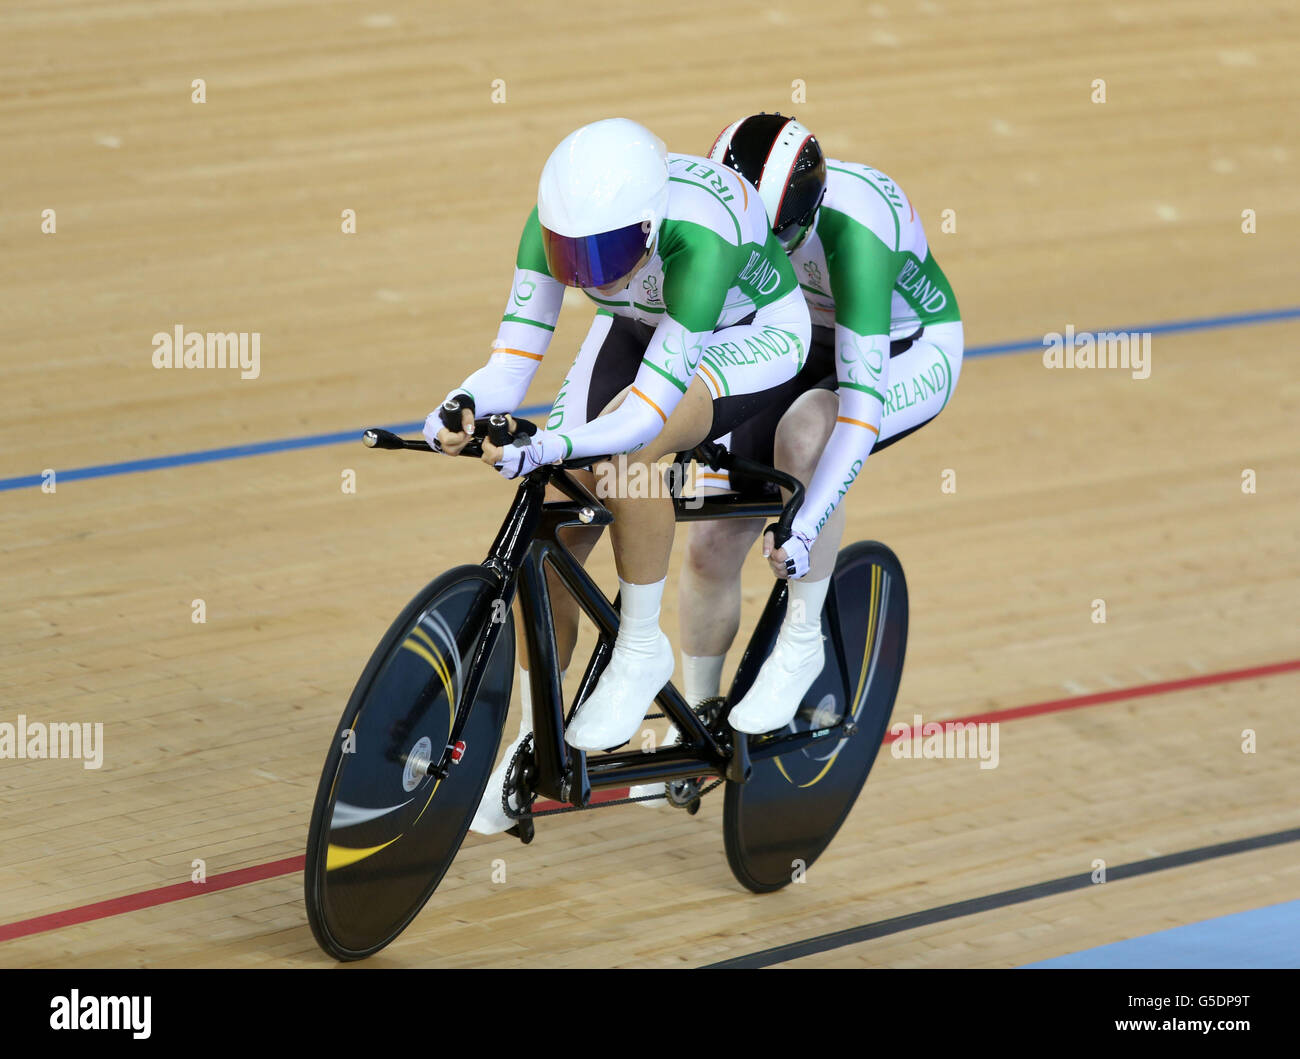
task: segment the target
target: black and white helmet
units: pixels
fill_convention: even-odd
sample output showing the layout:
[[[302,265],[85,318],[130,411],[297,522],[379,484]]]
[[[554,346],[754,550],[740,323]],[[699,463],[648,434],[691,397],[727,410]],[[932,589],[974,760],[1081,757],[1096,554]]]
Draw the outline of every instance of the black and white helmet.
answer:
[[[774,232],[790,252],[812,219],[825,194],[826,164],[820,145],[809,130],[792,117],[762,113],[734,121],[720,133],[709,153],[710,158],[737,171],[758,189]]]

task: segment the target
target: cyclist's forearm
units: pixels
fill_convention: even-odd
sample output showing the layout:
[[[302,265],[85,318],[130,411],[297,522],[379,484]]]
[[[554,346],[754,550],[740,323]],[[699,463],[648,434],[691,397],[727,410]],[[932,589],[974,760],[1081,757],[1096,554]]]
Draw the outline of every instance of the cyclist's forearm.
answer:
[[[477,415],[486,415],[503,412],[513,412],[519,408],[541,361],[541,355],[527,353],[523,351],[498,349],[491,356],[485,365],[473,373],[451,394],[466,393],[472,397]]]
[[[670,311],[661,319],[652,336],[628,394],[618,408],[564,434],[569,450],[563,458],[578,458],[596,455],[636,452],[658,435],[684,395],[698,367],[708,333],[693,331],[675,319]]]
[[[579,458],[598,455],[636,452],[659,435],[684,393],[644,360],[626,397],[616,409],[576,428],[558,433],[566,441],[566,450],[560,458]]]
[[[484,366],[470,375],[453,393],[462,392],[470,394],[474,399],[477,413],[481,415],[513,411],[519,407],[549,345],[561,309],[564,287],[549,276],[526,268],[516,268],[509,299],[493,345],[494,352]]]
[[[544,354],[548,346],[561,310],[565,287],[547,274],[518,266],[514,272],[511,291],[493,347],[498,348],[520,349],[533,354]]]
[[[883,413],[883,394],[888,384],[889,335],[860,336],[837,325],[838,414],[836,422],[807,489],[805,499],[794,521],[794,529],[810,538],[815,538],[843,498],[861,470],[879,434]],[[868,352],[856,358],[844,355],[854,349]]]

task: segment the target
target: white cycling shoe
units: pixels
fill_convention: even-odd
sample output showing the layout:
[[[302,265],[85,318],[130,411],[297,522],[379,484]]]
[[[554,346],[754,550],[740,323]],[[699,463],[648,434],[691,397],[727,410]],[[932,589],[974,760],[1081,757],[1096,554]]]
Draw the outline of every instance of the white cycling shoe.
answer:
[[[632,739],[636,734],[655,697],[672,676],[675,662],[672,645],[660,630],[654,645],[648,652],[638,648],[631,649],[616,642],[608,665],[591,694],[578,708],[565,734],[565,741],[574,748],[590,752],[618,747]]]
[[[470,830],[480,835],[491,835],[505,832],[518,822],[505,814],[502,805],[502,795],[506,776],[515,753],[530,732],[524,730],[505,750],[505,755],[490,777],[482,798],[470,826]],[[515,800],[511,806],[519,808]]]
[[[794,719],[803,698],[823,668],[825,657],[820,622],[810,630],[792,631],[788,626],[782,628],[771,655],[766,659],[749,691],[729,714],[729,724],[738,731],[751,734],[762,734],[786,727]]]

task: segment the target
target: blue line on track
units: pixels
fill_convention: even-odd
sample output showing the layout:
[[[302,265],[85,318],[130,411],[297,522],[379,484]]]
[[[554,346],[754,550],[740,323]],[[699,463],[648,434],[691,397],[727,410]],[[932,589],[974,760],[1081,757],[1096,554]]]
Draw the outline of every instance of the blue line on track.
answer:
[[[358,442],[362,431],[360,427],[355,429],[197,451],[56,471],[59,482],[114,476],[195,464],[235,459],[284,451]],[[1116,332],[1166,334],[1247,326],[1300,318],[1300,306],[1274,310],[1224,315],[1187,320],[1110,329]],[[1042,337],[1016,342],[972,347],[964,351],[963,358],[996,355],[1044,349]],[[0,479],[0,492],[40,486],[45,479],[40,473]],[[387,428],[399,434],[422,430],[423,420],[391,426]],[[518,410],[520,415],[530,416],[549,412],[549,405],[531,405]]]
[[[1026,965],[1031,968],[1192,968],[1196,969],[1219,968],[1300,968],[1300,952],[1295,944],[1300,932],[1300,899],[1271,906],[1218,917],[1100,946]]]

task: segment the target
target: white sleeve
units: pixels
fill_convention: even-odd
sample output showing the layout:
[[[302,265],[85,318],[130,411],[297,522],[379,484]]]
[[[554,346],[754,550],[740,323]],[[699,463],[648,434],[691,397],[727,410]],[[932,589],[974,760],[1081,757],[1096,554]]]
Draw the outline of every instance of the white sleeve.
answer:
[[[861,336],[838,322],[835,331],[839,408],[836,422],[807,489],[805,498],[793,522],[793,529],[814,540],[860,472],[879,434],[883,415],[883,394],[888,386],[890,337],[886,334]]]
[[[643,447],[658,435],[684,395],[698,367],[708,333],[691,332],[666,314],[655,330],[627,397],[616,409],[571,430],[557,433],[567,443],[562,458],[581,458],[589,456],[633,452]]]
[[[528,269],[516,268],[510,296],[488,361],[447,396],[466,392],[474,399],[477,416],[515,411],[520,405],[549,345],[563,300],[564,286],[549,276]]]

